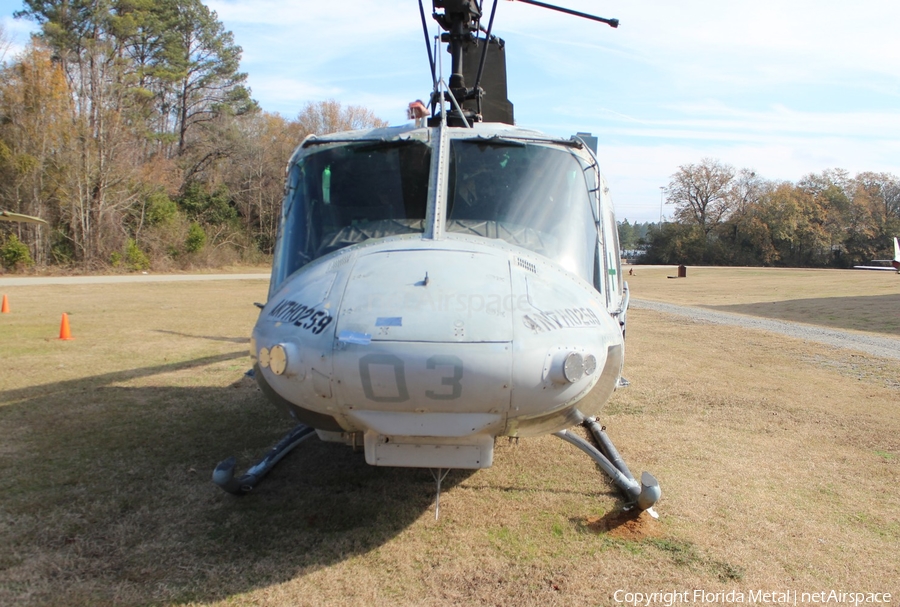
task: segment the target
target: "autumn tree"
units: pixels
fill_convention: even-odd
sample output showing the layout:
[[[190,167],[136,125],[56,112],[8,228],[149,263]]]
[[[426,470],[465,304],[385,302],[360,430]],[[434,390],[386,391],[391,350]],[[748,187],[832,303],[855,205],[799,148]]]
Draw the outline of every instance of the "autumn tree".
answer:
[[[229,161],[230,170],[226,180],[241,216],[245,229],[262,252],[269,254],[273,251],[284,190],[284,168],[293,151],[302,139],[299,123],[287,120],[278,114],[261,112],[240,121],[239,128],[241,136]]]
[[[891,238],[900,234],[900,178],[891,174],[882,172],[864,172],[859,174],[854,178],[852,183],[854,200],[868,209],[874,232],[872,236],[877,243],[872,254],[878,255],[877,251],[889,252]]]
[[[64,165],[74,134],[70,117],[69,97],[65,80],[59,65],[52,62],[49,50],[38,46],[32,46],[15,62],[0,69],[0,172],[0,204],[3,208],[53,221],[61,217],[62,192],[65,187]],[[20,240],[29,244],[32,258],[39,264],[47,261],[51,245],[48,229],[34,224],[17,224],[8,229],[15,229]]]
[[[243,83],[246,76],[238,71],[241,50],[213,13],[198,0],[26,0],[18,16],[31,18],[41,26],[40,38],[47,44],[66,77],[71,101],[71,121],[75,134],[69,147],[69,157],[60,170],[67,178],[62,187],[67,204],[64,233],[71,243],[73,256],[79,263],[105,259],[111,251],[121,249],[136,229],[130,221],[135,207],[145,208],[147,196],[159,193],[141,183],[146,175],[139,168],[156,154],[183,156],[189,171],[199,162],[186,154],[192,131],[223,116],[227,118],[255,108]],[[174,150],[166,144],[178,142]]]
[[[41,25],[41,39],[48,45],[67,78],[71,100],[71,121],[74,132],[67,159],[62,162],[61,198],[67,202],[64,212],[66,227],[65,234],[71,244],[74,260],[81,262],[93,262],[106,256],[110,250],[125,239],[119,218],[122,211],[134,201],[134,190],[130,187],[135,167],[139,165],[134,118],[124,87],[125,63],[121,41],[115,35],[115,22],[111,3],[102,0],[65,2],[26,0],[26,8],[16,15],[30,17]]]

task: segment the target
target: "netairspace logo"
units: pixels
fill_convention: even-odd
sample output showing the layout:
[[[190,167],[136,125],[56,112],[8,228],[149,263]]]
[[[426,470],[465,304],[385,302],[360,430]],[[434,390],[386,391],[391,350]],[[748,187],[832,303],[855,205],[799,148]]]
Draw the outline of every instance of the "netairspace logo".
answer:
[[[795,590],[777,591],[758,590],[745,592],[736,590],[715,592],[695,589],[691,590],[644,593],[618,590],[613,595],[614,602],[632,607],[671,607],[684,604],[717,604],[800,605],[850,605],[854,607],[865,605],[888,605],[892,603],[892,593],[874,592],[851,592],[832,590],[805,592]]]

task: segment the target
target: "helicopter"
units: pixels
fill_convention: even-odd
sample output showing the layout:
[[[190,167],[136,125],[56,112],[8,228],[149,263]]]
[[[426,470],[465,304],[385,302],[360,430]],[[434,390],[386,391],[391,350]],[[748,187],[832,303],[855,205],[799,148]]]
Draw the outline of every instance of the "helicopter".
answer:
[[[553,434],[587,453],[625,495],[626,507],[650,512],[662,494],[657,480],[646,471],[636,480],[595,416],[617,388],[628,384],[622,376],[629,291],[621,272],[616,222],[609,188],[594,151],[580,137],[560,138],[514,125],[513,105],[506,98],[505,42],[492,34],[496,0],[485,29],[481,4],[473,0],[433,0],[433,14],[451,58],[451,76],[444,81],[437,40],[432,54],[424,8],[419,2],[433,84],[430,102],[409,104],[413,124],[306,137],[290,158],[268,296],[252,332],[250,351],[255,378],[264,394],[298,424],[245,474],[235,477],[235,457],[220,462],[212,480],[228,493],[247,494],[291,449],[312,436],[363,450],[368,465],[430,468],[436,483],[435,518],[439,513],[441,481],[450,469],[480,469],[492,466],[495,440]],[[520,0],[618,27],[618,22],[530,0]],[[570,429],[579,423],[588,428],[594,444]]]

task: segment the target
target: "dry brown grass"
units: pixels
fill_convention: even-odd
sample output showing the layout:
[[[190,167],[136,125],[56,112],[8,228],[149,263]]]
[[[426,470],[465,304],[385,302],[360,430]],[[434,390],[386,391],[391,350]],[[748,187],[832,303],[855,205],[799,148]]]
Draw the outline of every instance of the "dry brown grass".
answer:
[[[603,420],[633,471],[652,470],[663,487],[659,521],[621,517],[617,495],[582,453],[554,437],[497,442],[494,467],[473,473],[454,471],[445,482],[440,521],[433,518],[433,481],[426,470],[372,468],[347,448],[309,440],[281,464],[254,494],[240,499],[223,494],[209,482],[214,463],[233,452],[246,465],[290,427],[242,376],[248,364],[245,341],[266,288],[261,280],[210,283],[7,288],[14,314],[0,316],[4,371],[0,380],[0,468],[5,485],[0,510],[0,604],[35,605],[178,604],[215,605],[612,605],[616,589],[638,592],[703,589],[893,592],[900,596],[900,491],[900,364],[751,330],[701,324],[644,310],[630,313],[626,374],[633,386],[614,395]],[[655,280],[640,268],[630,280],[636,297],[684,303],[706,271],[689,267],[686,281]],[[716,296],[714,306],[737,304],[773,283],[764,273],[754,281],[735,269],[734,300]],[[55,341],[62,311],[69,311],[75,341]],[[837,297],[870,295],[855,288]],[[726,270],[709,282],[729,280]]]

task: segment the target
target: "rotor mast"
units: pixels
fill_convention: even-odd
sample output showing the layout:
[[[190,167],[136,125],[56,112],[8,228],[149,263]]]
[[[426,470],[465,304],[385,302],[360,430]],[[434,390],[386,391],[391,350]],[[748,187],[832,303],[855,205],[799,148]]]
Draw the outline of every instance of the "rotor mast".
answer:
[[[449,52],[451,56],[451,74],[448,87],[458,106],[462,108],[464,102],[469,99],[477,99],[480,110],[480,100],[482,91],[476,86],[470,89],[466,86],[463,68],[465,45],[473,43],[473,32],[477,32],[482,14],[476,0],[433,0],[434,13],[433,17],[445,32],[441,36],[441,41],[449,44]],[[470,110],[462,110],[467,124],[480,120],[480,111],[474,112]],[[456,111],[447,116],[454,126],[465,124]],[[436,12],[443,8],[443,13]]]

